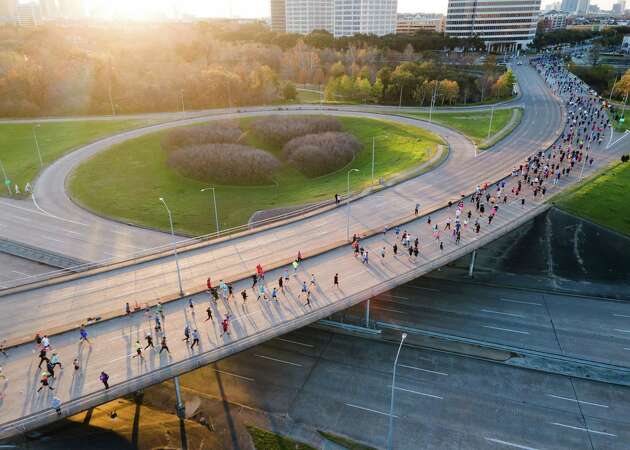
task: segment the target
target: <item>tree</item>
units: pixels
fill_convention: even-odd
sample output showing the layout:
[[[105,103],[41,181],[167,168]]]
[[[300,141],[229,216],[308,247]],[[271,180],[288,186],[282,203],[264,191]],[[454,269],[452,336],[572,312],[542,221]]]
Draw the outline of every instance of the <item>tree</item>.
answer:
[[[373,97],[377,102],[381,100],[383,95],[384,87],[382,82],[380,78],[377,78],[374,84],[372,85],[370,93],[371,97]]]
[[[371,84],[369,80],[364,78],[357,78],[355,81],[355,86],[354,88],[356,97],[365,102],[367,101],[371,94]]]
[[[445,79],[440,81],[440,85],[439,89],[442,95],[443,104],[445,100],[449,105],[455,103],[459,95],[459,86],[456,81],[450,80]]]
[[[331,66],[330,71],[330,75],[334,78],[340,77],[341,76],[345,74],[346,72],[344,64],[340,61],[337,62]]]
[[[495,95],[499,97],[506,97],[512,95],[514,85],[516,80],[511,70],[507,70],[495,83],[493,87]]]
[[[283,86],[282,91],[283,98],[287,101],[295,100],[297,97],[297,90],[295,86],[292,82],[288,81],[286,82],[285,82]]]

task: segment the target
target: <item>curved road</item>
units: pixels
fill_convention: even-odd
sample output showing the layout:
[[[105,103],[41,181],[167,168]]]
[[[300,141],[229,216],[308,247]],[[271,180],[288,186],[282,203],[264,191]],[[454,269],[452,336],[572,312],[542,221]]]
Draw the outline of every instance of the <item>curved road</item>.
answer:
[[[169,245],[170,237],[166,234],[123,224],[96,216],[74,204],[68,197],[64,185],[66,178],[73,168],[93,155],[117,143],[152,132],[173,127],[215,119],[223,119],[243,115],[300,114],[305,110],[296,108],[282,111],[271,111],[260,108],[254,108],[242,113],[214,113],[210,116],[196,117],[160,124],[115,135],[86,146],[61,158],[43,171],[35,185],[35,203],[0,198],[0,211],[6,219],[6,227],[0,227],[0,236],[86,261],[100,261],[133,254],[145,249]],[[440,195],[456,196],[462,191],[470,189],[475,183],[469,180],[479,173],[501,162],[511,165],[530,148],[551,141],[554,137],[560,122],[561,112],[558,103],[550,97],[533,69],[526,66],[516,66],[516,71],[522,90],[522,95],[517,102],[525,107],[525,112],[521,123],[513,133],[493,148],[492,152],[487,151],[475,159],[473,145],[458,133],[441,126],[413,119],[360,111],[355,112],[327,109],[325,114],[373,117],[421,126],[442,135],[451,145],[452,155],[441,167],[419,178],[423,186],[416,194],[427,207],[435,198],[435,187],[445,180],[458,179],[459,183],[441,187]]]

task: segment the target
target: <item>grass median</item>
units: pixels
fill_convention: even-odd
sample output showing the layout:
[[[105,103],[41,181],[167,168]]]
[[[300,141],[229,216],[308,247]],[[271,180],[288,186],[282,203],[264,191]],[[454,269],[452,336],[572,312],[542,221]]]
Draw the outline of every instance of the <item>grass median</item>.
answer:
[[[172,211],[175,227],[180,233],[199,235],[215,232],[211,192],[199,192],[209,185],[180,175],[167,166],[167,155],[159,144],[165,132],[158,132],[125,142],[97,155],[77,168],[70,178],[69,189],[74,199],[87,208],[104,215],[128,222],[164,230],[168,230],[168,219],[158,198],[164,197]],[[351,174],[351,189],[356,192],[371,185],[372,137],[376,136],[374,179],[388,178],[421,165],[435,155],[442,140],[439,136],[417,127],[381,120],[359,118],[339,117],[344,129],[359,139],[364,148],[349,165],[335,172],[316,178],[308,178],[289,165],[284,165],[275,178],[275,184],[263,186],[236,186],[216,185],[216,195],[221,229],[245,224],[253,213],[260,210],[300,205],[332,199],[335,193],[343,194],[347,190],[347,169],[356,168],[360,171]],[[280,156],[281,148],[266,146],[250,137],[250,144]],[[243,118],[242,125],[245,130],[251,118]]]
[[[554,200],[555,205],[566,211],[594,222],[623,234],[630,236],[630,211],[628,207],[628,193],[630,189],[630,163],[620,163],[614,167],[584,184],[559,195]]]
[[[25,184],[34,180],[40,170],[40,162],[35,139],[36,135],[44,167],[73,149],[104,137],[127,130],[148,125],[154,122],[146,120],[87,120],[82,121],[44,122],[39,124],[29,123],[22,123],[0,124],[0,160],[5,169],[7,178],[11,181],[12,196],[15,196],[14,186],[17,184],[23,194]],[[5,187],[0,190],[0,195],[5,196],[10,195]],[[4,174],[0,172],[0,177],[4,182]]]

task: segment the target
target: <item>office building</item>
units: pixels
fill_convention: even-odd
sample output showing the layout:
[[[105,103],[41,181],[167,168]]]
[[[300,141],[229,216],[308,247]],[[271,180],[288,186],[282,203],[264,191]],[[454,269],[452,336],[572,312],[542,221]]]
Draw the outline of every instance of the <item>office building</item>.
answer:
[[[16,19],[18,2],[17,0],[0,0],[0,23],[14,23]]]
[[[590,1],[588,0],[579,0],[577,1],[577,5],[576,14],[579,15],[585,15],[588,13]]]
[[[444,16],[441,14],[399,14],[398,17],[396,29],[396,34],[414,34],[419,31],[427,31],[444,32]]]
[[[358,33],[382,35],[394,33],[396,29],[396,21],[397,0],[271,0],[271,16],[272,29],[292,33],[307,34],[314,30],[325,30],[337,37],[342,36],[350,36]]]
[[[560,11],[565,12],[569,14],[575,14],[577,10],[578,4],[578,0],[562,0],[561,6],[560,7]]]
[[[623,15],[625,11],[626,7],[625,0],[623,0],[613,4],[612,11],[613,15]]]
[[[282,33],[286,31],[286,21],[285,0],[271,0],[271,27],[273,31]]]
[[[39,25],[41,21],[41,13],[40,8],[38,3],[31,2],[33,3],[19,4],[17,5],[16,16],[16,22],[18,26],[27,28],[31,28],[35,27]]]
[[[452,37],[463,38],[477,37],[484,41],[486,48],[490,51],[512,51],[525,48],[532,42],[535,36],[540,8],[541,0],[449,0],[445,30],[446,34]]]
[[[542,17],[542,27],[545,32],[566,29],[567,25],[567,14],[555,11],[548,12],[550,13],[545,13]]]

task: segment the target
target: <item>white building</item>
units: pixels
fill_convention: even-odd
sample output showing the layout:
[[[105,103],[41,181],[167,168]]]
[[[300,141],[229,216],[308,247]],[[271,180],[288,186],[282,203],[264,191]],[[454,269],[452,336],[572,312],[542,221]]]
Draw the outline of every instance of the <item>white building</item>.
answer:
[[[30,28],[38,26],[41,21],[41,13],[40,8],[38,3],[28,3],[24,4],[17,4],[16,17],[17,25],[21,27]]]
[[[528,47],[534,39],[540,10],[541,0],[449,0],[445,31],[447,35],[460,38],[479,37],[490,51],[511,51]]]
[[[566,29],[567,25],[567,14],[555,11],[550,11],[552,12],[546,13],[542,16],[543,27],[544,31],[552,31],[557,30]]]
[[[314,30],[327,30],[337,37],[342,36],[350,36],[358,33],[382,35],[394,33],[396,28],[396,20],[397,0],[271,0],[272,22],[274,29],[280,31],[284,22],[286,32],[293,33],[307,34]]]

